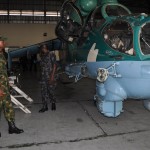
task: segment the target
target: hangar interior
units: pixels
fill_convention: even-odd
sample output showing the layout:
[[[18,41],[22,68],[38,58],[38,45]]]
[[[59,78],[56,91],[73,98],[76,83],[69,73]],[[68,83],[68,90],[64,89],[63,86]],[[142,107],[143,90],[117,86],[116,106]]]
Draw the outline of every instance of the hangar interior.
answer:
[[[0,139],[0,149],[5,150],[11,149],[18,150],[77,150],[122,150],[150,150],[150,145],[149,141],[150,135],[150,112],[144,109],[141,101],[126,101],[124,107],[124,113],[116,118],[109,118],[105,117],[97,111],[96,107],[92,100],[95,93],[95,81],[86,78],[79,82],[74,84],[72,80],[68,79],[64,74],[63,79],[59,81],[56,90],[57,103],[56,104],[56,111],[51,111],[51,105],[49,102],[49,110],[42,114],[38,112],[41,106],[40,75],[39,63],[35,68],[34,64],[30,70],[31,65],[28,61],[24,69],[22,65],[17,66],[20,58],[13,60],[13,65],[19,67],[16,70],[18,88],[19,87],[28,97],[24,98],[23,97],[17,99],[32,113],[27,113],[20,109],[20,107],[14,104],[17,126],[23,128],[25,132],[19,135],[14,135],[16,134],[9,135],[7,130],[8,130],[7,124],[3,114],[1,115],[0,126],[0,131],[2,135]],[[56,24],[60,18],[60,10],[62,5],[65,0],[0,0],[0,36],[6,37],[6,46],[8,50],[12,50],[31,46],[40,43],[50,41],[52,48],[53,43],[57,38],[55,31]],[[128,7],[133,12],[137,13],[137,12],[150,14],[150,0],[137,0],[136,2],[133,0],[119,0],[117,1]],[[28,99],[29,97],[34,101],[32,103]]]
[[[38,43],[42,41],[50,40],[56,38],[55,32],[55,28],[56,24],[59,19],[60,15],[60,10],[64,0],[21,0],[23,1],[17,0],[1,0],[0,3],[0,27],[1,29],[0,34],[1,36],[5,36],[7,39],[7,46],[10,47],[22,47],[32,45]],[[128,7],[131,11],[137,13],[137,12],[144,13],[142,12],[149,13],[149,7],[150,5],[148,0],[139,1],[133,2],[135,1],[125,0],[117,0],[122,4],[123,4]],[[16,38],[12,38],[15,34]]]

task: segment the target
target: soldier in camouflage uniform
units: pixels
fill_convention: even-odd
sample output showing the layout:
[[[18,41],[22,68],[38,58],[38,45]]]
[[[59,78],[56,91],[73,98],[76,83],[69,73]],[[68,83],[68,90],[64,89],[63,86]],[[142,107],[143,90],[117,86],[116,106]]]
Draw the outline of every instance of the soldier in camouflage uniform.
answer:
[[[9,128],[9,134],[15,133],[18,134],[22,133],[23,131],[22,129],[18,129],[15,125],[14,120],[15,115],[13,107],[11,101],[9,90],[9,84],[7,75],[6,60],[3,54],[4,43],[5,42],[0,39],[0,113],[3,109],[4,115],[5,117],[8,122]],[[0,135],[1,137],[1,132]]]
[[[54,76],[56,69],[56,57],[54,53],[49,51],[47,45],[42,45],[41,48],[41,60],[40,64],[41,68],[41,91],[43,107],[39,110],[40,113],[44,112],[48,110],[48,101],[52,102],[51,103],[51,108],[52,110],[56,110],[56,99],[54,94],[55,86],[56,88],[56,83],[54,77]]]

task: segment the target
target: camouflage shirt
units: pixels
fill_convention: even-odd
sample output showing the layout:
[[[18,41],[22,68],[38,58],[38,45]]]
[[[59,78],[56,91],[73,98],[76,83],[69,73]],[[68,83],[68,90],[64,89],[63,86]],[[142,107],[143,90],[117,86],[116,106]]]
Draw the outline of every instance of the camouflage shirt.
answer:
[[[48,81],[50,77],[50,75],[53,69],[53,66],[56,62],[56,57],[54,53],[53,52],[49,52],[46,54],[42,55],[40,64],[41,68],[41,81]]]
[[[6,65],[6,60],[3,54],[4,53],[0,53],[0,89],[4,91],[4,92],[8,92],[9,85],[8,82],[7,70]]]

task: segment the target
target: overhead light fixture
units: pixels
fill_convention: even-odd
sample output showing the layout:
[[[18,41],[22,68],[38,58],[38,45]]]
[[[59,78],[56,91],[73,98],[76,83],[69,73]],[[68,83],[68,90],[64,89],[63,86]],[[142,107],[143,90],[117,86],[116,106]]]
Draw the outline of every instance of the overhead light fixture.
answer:
[[[18,16],[19,15],[20,17],[20,11],[18,10],[10,10],[9,13],[10,16]]]
[[[58,16],[59,17],[60,16],[60,12],[54,11],[47,11],[46,14],[46,16],[52,16],[57,17]]]
[[[34,11],[34,16],[44,16],[44,12],[42,11]]]
[[[8,15],[8,12],[3,10],[0,10],[0,15]]]
[[[29,10],[31,11],[21,11],[20,14],[22,16],[33,16],[33,11]],[[18,15],[19,15],[19,14],[18,13]]]

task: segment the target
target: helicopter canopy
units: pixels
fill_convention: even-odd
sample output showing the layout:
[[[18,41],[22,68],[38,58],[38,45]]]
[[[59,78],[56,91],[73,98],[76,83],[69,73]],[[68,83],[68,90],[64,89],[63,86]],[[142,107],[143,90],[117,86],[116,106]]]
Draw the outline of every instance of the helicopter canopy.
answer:
[[[143,24],[141,29],[140,32],[139,40],[140,42],[140,48],[143,54],[143,55],[147,55],[150,54],[150,29],[149,31],[150,27],[150,22],[145,23]]]

